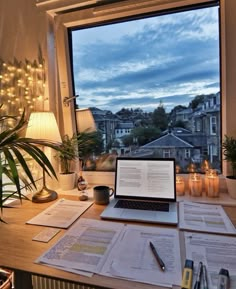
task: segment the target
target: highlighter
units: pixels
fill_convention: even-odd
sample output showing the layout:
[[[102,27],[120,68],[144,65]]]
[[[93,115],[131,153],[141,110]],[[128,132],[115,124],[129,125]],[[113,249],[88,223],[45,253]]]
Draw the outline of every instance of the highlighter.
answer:
[[[192,260],[186,259],[184,268],[183,273],[182,280],[181,289],[191,289],[192,287],[193,268],[194,262]]]
[[[229,271],[227,269],[221,268],[219,274],[217,286],[217,289],[228,289],[229,287],[229,280],[230,282]]]

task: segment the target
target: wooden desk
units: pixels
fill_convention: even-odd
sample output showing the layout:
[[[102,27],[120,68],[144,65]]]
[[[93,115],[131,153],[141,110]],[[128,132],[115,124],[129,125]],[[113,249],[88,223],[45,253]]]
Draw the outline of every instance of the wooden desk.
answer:
[[[29,201],[24,201],[22,206],[15,208],[4,209],[3,214],[4,220],[9,224],[0,223],[0,228],[1,232],[0,237],[0,265],[6,267],[14,269],[16,273],[16,289],[31,289],[29,285],[31,274],[33,274],[58,279],[71,281],[82,284],[90,285],[94,288],[101,288],[127,289],[132,288],[153,289],[159,287],[146,284],[118,279],[115,279],[103,276],[95,275],[91,278],[70,273],[34,263],[35,260],[40,256],[62,236],[64,232],[64,229],[48,243],[44,243],[32,241],[32,238],[41,231],[44,227],[31,225],[26,225],[25,222],[33,217],[52,204],[53,203],[39,204],[33,203]],[[100,219],[99,216],[105,206],[93,205],[88,211],[84,213],[83,217],[95,219]],[[236,226],[236,216],[235,207],[224,207],[232,221]],[[70,196],[71,199],[78,199],[78,197]]]

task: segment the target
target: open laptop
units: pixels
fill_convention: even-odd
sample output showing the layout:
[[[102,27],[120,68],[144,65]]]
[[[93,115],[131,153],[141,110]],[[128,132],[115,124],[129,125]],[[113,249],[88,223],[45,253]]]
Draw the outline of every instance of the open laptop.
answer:
[[[178,211],[176,199],[175,166],[175,159],[165,158],[161,159],[153,158],[127,158],[118,157],[116,161],[115,186],[114,199],[113,198],[100,216],[103,219],[108,219],[156,223],[171,224],[178,224]]]

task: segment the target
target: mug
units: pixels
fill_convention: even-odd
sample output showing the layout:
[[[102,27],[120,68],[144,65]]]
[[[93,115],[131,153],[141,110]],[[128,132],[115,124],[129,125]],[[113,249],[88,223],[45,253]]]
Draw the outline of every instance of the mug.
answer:
[[[93,188],[93,192],[94,202],[95,204],[104,205],[109,203],[109,200],[111,196],[112,196],[114,192],[113,188],[111,188],[107,186],[96,186]]]

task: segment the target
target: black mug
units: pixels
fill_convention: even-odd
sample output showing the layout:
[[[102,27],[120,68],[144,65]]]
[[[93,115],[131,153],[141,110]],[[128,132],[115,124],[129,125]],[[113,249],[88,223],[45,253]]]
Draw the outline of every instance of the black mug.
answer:
[[[114,192],[113,188],[106,186],[95,186],[93,189],[93,194],[94,202],[95,204],[104,205],[108,204],[109,202],[110,197],[112,196]]]

